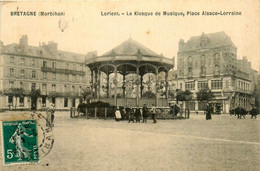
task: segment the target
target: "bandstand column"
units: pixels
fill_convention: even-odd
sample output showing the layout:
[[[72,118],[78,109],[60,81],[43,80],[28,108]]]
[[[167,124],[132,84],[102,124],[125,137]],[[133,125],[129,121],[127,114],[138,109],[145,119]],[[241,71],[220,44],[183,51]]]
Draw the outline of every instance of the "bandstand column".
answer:
[[[115,84],[114,87],[115,85],[114,94],[114,105],[117,105],[117,67],[115,65],[114,72],[115,77],[113,81],[113,83]],[[115,79],[116,81],[114,81]]]
[[[95,97],[97,97],[97,70],[95,70]]]
[[[98,85],[97,83],[98,93],[97,91],[98,98],[100,101],[100,96],[101,96],[100,92],[102,91],[100,91],[101,85],[101,73],[99,68],[98,71]]]
[[[94,95],[93,90],[94,92],[94,87],[93,80],[94,82],[93,77],[93,70],[91,70],[91,99],[92,99]]]
[[[139,105],[139,87],[140,89],[139,84],[139,69],[137,66],[136,71],[137,78],[136,81],[136,103],[138,107]]]
[[[107,73],[107,88],[106,86],[107,90],[107,98],[109,98],[109,73]]]
[[[158,78],[158,69],[156,69],[156,74],[155,72],[156,76],[156,82],[155,89],[156,101],[155,106],[158,106],[158,85],[159,87]]]
[[[126,91],[125,82],[125,73],[123,76],[123,98],[125,98],[125,89]]]
[[[140,80],[141,87],[140,91],[141,89],[140,95],[142,99],[143,91],[143,76],[141,76],[141,82]]]
[[[165,92],[166,90],[165,94],[165,98],[168,99],[168,71],[166,71],[165,74]]]

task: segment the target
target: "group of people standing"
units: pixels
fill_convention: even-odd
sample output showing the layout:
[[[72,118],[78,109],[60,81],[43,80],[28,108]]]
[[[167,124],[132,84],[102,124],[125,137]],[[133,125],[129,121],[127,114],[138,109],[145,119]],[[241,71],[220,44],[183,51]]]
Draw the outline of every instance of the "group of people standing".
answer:
[[[146,104],[144,104],[141,113],[141,109],[138,105],[136,108],[137,109],[129,108],[124,108],[122,112],[122,109],[121,112],[118,106],[117,109],[115,113],[115,120],[117,121],[121,120],[122,116],[122,113],[120,112],[126,113],[126,114],[128,117],[128,123],[133,122],[133,123],[136,122],[136,123],[139,122],[140,124],[141,120],[141,116],[143,119],[142,123],[147,123],[147,119],[148,119],[150,113],[152,115],[153,123],[155,123],[157,122],[156,115],[156,108],[153,103],[151,110],[149,110]]]

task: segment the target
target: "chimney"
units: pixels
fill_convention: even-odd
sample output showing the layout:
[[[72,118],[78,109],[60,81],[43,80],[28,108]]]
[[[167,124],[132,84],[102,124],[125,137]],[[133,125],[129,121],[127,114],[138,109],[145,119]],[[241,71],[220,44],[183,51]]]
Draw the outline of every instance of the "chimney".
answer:
[[[0,54],[1,52],[1,51],[4,46],[3,42],[0,40]]]
[[[57,52],[58,44],[52,41],[49,41],[48,44],[49,49],[54,53]]]
[[[181,39],[179,41],[179,51],[181,51],[183,46],[185,45],[184,41],[185,40]]]
[[[20,40],[20,46],[24,47],[27,46],[28,46],[28,39],[27,35],[22,35],[21,39]]]
[[[243,60],[247,60],[247,57],[245,56],[243,56]]]

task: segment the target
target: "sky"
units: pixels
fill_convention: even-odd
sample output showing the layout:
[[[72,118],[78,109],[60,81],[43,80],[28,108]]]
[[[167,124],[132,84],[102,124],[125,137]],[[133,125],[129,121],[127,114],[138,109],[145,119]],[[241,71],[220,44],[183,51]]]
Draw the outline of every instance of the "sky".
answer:
[[[53,41],[58,43],[58,49],[68,51],[85,54],[90,51],[97,51],[99,56],[118,45],[130,37],[149,48],[158,54],[162,54],[167,58],[177,57],[178,47],[178,43],[181,38],[186,42],[191,36],[196,36],[201,35],[203,31],[205,34],[223,31],[227,34],[238,48],[237,54],[239,59],[245,56],[252,63],[252,67],[258,71],[260,70],[260,16],[260,5],[258,0],[253,0],[249,1],[243,0],[232,0],[228,1],[220,0],[201,0],[193,1],[187,0],[144,1],[140,2],[135,0],[121,1],[69,1],[47,2],[9,2],[1,4],[0,37],[4,44],[18,43],[21,35],[28,35],[30,45],[38,46],[40,42],[44,42]],[[186,11],[199,12],[206,11],[225,11],[230,12],[235,11],[242,12],[242,15],[236,16],[179,16],[155,16],[155,12],[169,11],[188,13]],[[17,11],[17,7],[19,11],[36,11],[37,13],[41,11],[50,12],[54,11],[59,12],[65,12],[65,16],[11,16],[10,11]],[[154,16],[127,16],[125,12],[153,12]],[[111,12],[125,13],[125,15],[117,16],[101,16],[101,12]],[[63,33],[59,27],[59,21],[68,23]]]

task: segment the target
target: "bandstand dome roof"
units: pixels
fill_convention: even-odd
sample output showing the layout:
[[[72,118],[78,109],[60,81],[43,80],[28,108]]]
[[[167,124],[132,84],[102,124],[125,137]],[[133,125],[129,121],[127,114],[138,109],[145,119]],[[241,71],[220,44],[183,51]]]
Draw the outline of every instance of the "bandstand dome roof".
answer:
[[[159,55],[151,50],[140,43],[134,40],[130,36],[130,38],[123,42],[119,45],[107,52],[100,56],[98,56],[96,52],[89,52],[86,56],[86,65],[92,70],[97,70],[99,69],[104,72],[110,73],[114,72],[114,68],[116,67],[118,71],[125,75],[131,72],[135,72],[138,67],[141,75],[143,75],[150,72],[155,73],[155,70],[158,69],[158,72],[167,71],[173,68],[174,64],[174,58],[167,58],[162,55]]]
[[[107,52],[100,56],[110,56],[112,53],[112,56],[115,52],[118,55],[133,55],[139,52],[145,56],[160,56],[151,50],[140,43],[134,40],[130,37],[130,38],[119,45],[111,50]]]

